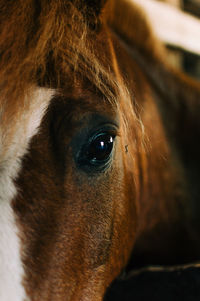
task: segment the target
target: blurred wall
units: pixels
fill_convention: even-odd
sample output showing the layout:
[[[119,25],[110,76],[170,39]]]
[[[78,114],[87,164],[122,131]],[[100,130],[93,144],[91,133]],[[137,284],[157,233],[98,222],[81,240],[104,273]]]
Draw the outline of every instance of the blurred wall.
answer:
[[[170,62],[176,67],[184,71],[190,75],[191,76],[196,78],[200,80],[200,57],[191,53],[170,47],[171,48],[168,48]],[[195,16],[200,18],[200,0],[156,0],[159,1],[164,2],[177,7],[182,10]]]

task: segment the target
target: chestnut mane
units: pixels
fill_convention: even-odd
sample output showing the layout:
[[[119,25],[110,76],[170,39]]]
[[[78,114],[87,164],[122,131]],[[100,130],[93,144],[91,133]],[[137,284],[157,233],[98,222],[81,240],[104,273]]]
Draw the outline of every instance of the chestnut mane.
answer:
[[[93,26],[90,26],[86,13],[86,8],[80,5],[81,1],[52,1],[47,0],[41,1],[28,0],[8,1],[0,0],[0,16],[1,20],[0,31],[0,47],[1,51],[0,70],[0,82],[2,99],[6,99],[12,106],[17,103],[17,99],[23,99],[23,94],[30,85],[38,84],[59,87],[64,73],[72,72],[75,71],[82,75],[87,77],[108,99],[113,97],[110,87],[115,83],[111,76],[99,62],[92,45],[92,39],[88,37],[93,35],[94,27],[98,27],[98,20],[91,8],[89,15],[90,20],[92,20]],[[121,22],[129,9],[128,2],[123,2],[123,9],[122,11],[120,1],[110,1],[105,7],[105,12],[102,22],[110,24],[119,31]],[[141,14],[137,14],[137,8],[134,18],[135,26],[143,31],[141,35],[137,35],[141,40],[136,41],[141,47],[145,44],[141,41],[148,37],[148,42],[145,47],[152,47],[152,35],[149,30],[149,26],[147,23],[145,28],[138,23],[144,22],[141,18]],[[123,22],[123,26],[120,31],[124,34],[129,31],[133,15],[130,19],[126,17],[127,22]],[[132,39],[137,40],[136,37],[129,36],[129,40]],[[118,14],[121,8],[122,13]]]
[[[96,59],[96,66],[94,63],[94,56],[91,45],[88,45],[89,38],[86,43],[86,38],[90,33],[89,27],[83,13],[78,10],[78,2],[73,4],[69,1],[48,1],[50,0],[38,1],[31,0],[23,1],[8,1],[0,0],[0,15],[1,19],[0,32],[0,39],[1,59],[0,61],[1,95],[10,102],[16,103],[16,99],[21,99],[24,92],[31,85],[37,84],[53,86],[54,85],[59,88],[63,71],[66,73],[73,70],[77,70],[90,78],[96,85],[100,86],[99,78],[100,67]],[[47,71],[49,65],[51,65],[52,72]],[[52,80],[50,73],[54,74]]]

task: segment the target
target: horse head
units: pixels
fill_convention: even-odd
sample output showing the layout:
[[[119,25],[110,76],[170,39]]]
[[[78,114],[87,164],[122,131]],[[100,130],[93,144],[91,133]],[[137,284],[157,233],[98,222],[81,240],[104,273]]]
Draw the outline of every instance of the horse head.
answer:
[[[133,109],[133,101],[120,73],[113,44],[117,39],[108,29],[104,15],[104,1],[87,1],[87,4],[77,1],[28,1],[31,3],[21,3],[17,9],[14,4],[5,6],[14,20],[4,20],[5,23],[10,21],[10,39],[13,43],[12,47],[4,47],[2,72],[7,79],[2,83],[4,99],[2,103],[5,118],[2,122],[2,131],[6,137],[4,142],[5,152],[2,151],[2,162],[12,170],[7,176],[14,192],[6,195],[7,202],[14,210],[13,224],[17,223],[16,251],[20,270],[18,279],[14,279],[20,292],[15,300],[22,300],[20,296],[26,295],[32,300],[101,300],[108,285],[119,273],[128,260],[134,241],[137,217],[136,190],[137,174],[133,175],[132,170],[138,168],[134,155],[142,137],[142,131],[139,119]],[[15,28],[22,33],[18,40],[15,34]],[[13,67],[14,59],[18,65],[16,71]],[[20,39],[23,46],[22,52],[19,51]],[[7,128],[9,116],[14,116]],[[10,88],[6,81],[10,80]]]
[[[76,0],[12,1],[0,0],[1,15],[0,36],[0,85],[1,89],[0,114],[0,258],[2,266],[0,272],[0,300],[10,300],[99,301],[103,299],[106,289],[128,263],[134,244],[136,245],[135,260],[140,253],[145,258],[162,259],[175,249],[175,240],[181,253],[189,232],[184,225],[192,219],[186,205],[187,196],[182,162],[172,150],[184,143],[186,135],[181,134],[177,116],[182,116],[182,105],[187,108],[186,112],[197,112],[190,107],[196,100],[188,103],[185,99],[187,88],[194,92],[194,100],[199,94],[198,87],[170,71],[161,57],[162,47],[154,37],[145,18],[139,9],[133,5],[132,17],[128,20],[130,6],[128,1],[80,1]],[[188,120],[197,119],[188,117],[185,125],[193,129],[198,128]],[[176,143],[169,140],[174,134],[179,139]],[[128,32],[129,23],[133,30]],[[174,86],[180,88],[177,93]],[[180,102],[175,102],[179,96]]]

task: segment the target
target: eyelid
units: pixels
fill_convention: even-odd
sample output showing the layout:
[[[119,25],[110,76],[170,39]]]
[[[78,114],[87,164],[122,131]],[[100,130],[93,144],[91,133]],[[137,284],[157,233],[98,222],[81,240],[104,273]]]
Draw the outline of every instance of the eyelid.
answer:
[[[91,137],[88,140],[92,141],[95,136],[97,137],[99,134],[103,133],[102,134],[106,133],[104,134],[110,134],[116,137],[121,135],[120,131],[119,130],[118,126],[117,126],[114,124],[104,124],[102,127],[101,125],[96,129],[89,135]]]
[[[115,137],[118,136],[118,133],[114,132],[116,131],[112,131],[108,130],[110,131],[102,131],[98,133],[95,135],[93,135],[90,141],[92,141],[101,136],[108,135]]]
[[[106,128],[108,129],[102,129],[98,131],[91,135],[86,144],[84,146],[83,144],[82,150],[83,152],[86,147],[87,149],[87,146],[93,142],[96,138],[102,134],[103,135],[109,135],[114,136],[114,140],[118,135],[119,137],[119,131],[116,131],[116,129],[110,129]]]

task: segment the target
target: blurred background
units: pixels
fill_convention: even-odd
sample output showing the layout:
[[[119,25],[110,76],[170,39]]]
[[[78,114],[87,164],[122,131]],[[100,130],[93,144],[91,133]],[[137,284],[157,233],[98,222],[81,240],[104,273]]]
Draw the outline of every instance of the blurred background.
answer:
[[[172,63],[174,65],[178,68],[184,71],[193,77],[199,79],[200,81],[200,54],[190,50],[186,49],[184,49],[172,43],[166,43],[167,48],[169,53],[169,59]],[[200,0],[156,0],[156,1],[164,3],[176,8],[182,12],[189,14],[189,16],[193,16],[197,19],[193,21],[198,21],[196,24],[199,22],[199,26],[196,30],[196,33],[199,33],[197,36],[198,41],[196,42],[200,43],[199,37],[200,39]],[[187,42],[189,46],[190,41],[190,37],[187,36]],[[183,34],[184,36],[184,31]]]

